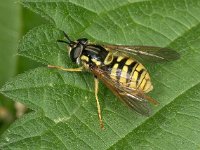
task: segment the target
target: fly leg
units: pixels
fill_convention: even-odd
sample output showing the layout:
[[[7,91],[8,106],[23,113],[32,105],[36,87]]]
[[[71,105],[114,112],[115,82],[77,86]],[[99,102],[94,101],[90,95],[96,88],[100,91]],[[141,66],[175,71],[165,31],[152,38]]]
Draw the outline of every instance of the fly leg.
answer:
[[[48,68],[54,68],[65,71],[75,72],[79,72],[83,71],[83,67],[75,68],[65,68],[60,66],[56,66],[48,65]]]
[[[98,90],[99,82],[96,76],[94,77],[95,89],[95,95],[97,107],[99,120],[101,129],[104,129],[104,125],[102,119],[101,111],[100,104],[98,98]]]
[[[101,110],[99,101],[98,96],[98,90],[99,82],[96,76],[94,77],[95,89],[95,95],[97,107],[98,112],[98,116],[100,124],[100,126],[103,130],[104,129],[104,125],[102,119]],[[74,68],[64,68],[60,66],[56,66],[48,65],[49,68],[55,68],[60,70],[74,72],[78,72],[83,71],[84,67]]]

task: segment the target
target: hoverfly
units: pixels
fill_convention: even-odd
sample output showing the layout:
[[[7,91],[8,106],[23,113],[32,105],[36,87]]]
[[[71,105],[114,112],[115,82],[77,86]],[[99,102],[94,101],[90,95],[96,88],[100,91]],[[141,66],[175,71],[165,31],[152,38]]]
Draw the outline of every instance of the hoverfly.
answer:
[[[76,41],[72,41],[66,33],[64,33],[66,40],[58,40],[58,42],[66,43],[69,47],[69,56],[72,62],[76,63],[81,67],[77,68],[64,68],[60,66],[56,66],[48,65],[49,68],[56,68],[65,71],[90,71],[94,75],[95,87],[95,95],[97,106],[99,119],[101,128],[105,128],[102,119],[101,110],[98,98],[98,79],[102,81],[109,89],[125,103],[131,108],[137,112],[143,115],[149,115],[150,109],[148,106],[148,101],[156,105],[158,102],[145,94],[153,89],[149,73],[148,73],[146,68],[138,61],[134,58],[138,57],[143,58],[147,60],[159,62],[177,60],[180,56],[176,51],[165,48],[154,47],[150,46],[133,46],[111,45],[103,45],[93,44],[89,42],[87,38],[81,38]],[[133,55],[134,57],[130,56]]]

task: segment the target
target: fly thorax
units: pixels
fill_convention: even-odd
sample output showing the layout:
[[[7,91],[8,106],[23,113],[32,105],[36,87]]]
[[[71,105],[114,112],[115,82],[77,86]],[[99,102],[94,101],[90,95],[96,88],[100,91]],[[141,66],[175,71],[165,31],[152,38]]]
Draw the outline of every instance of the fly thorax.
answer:
[[[88,64],[92,66],[100,66],[104,64],[104,60],[106,57],[108,53],[104,48],[98,45],[87,45],[84,49],[81,56],[81,60]]]

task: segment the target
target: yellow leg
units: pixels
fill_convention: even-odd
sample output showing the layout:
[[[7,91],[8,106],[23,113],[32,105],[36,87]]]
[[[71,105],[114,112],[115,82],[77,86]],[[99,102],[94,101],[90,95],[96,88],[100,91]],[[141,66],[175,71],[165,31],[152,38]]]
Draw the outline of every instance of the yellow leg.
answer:
[[[48,65],[48,68],[54,68],[65,71],[78,72],[83,71],[83,67],[75,68],[64,68],[60,66],[56,66]]]
[[[97,78],[96,77],[94,78],[95,84],[95,96],[97,105],[98,113],[98,114],[100,125],[101,128],[104,129],[104,125],[102,119],[101,110],[98,98],[98,86],[99,82]]]

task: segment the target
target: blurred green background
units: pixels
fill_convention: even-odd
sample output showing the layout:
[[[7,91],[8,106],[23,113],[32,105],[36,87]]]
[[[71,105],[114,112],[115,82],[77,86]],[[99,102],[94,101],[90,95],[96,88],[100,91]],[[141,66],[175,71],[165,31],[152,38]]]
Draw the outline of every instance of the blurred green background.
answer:
[[[46,23],[46,21],[38,15],[25,8],[18,3],[12,0],[0,0],[0,56],[0,89],[2,85],[14,76],[32,68],[36,68],[39,64],[26,58],[21,57],[17,55],[17,49],[19,41],[29,30],[35,27]],[[16,109],[16,104],[11,100],[7,98],[0,94],[0,133],[1,135],[18,116],[17,115],[18,109],[26,109],[18,105]]]

